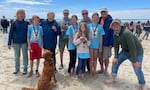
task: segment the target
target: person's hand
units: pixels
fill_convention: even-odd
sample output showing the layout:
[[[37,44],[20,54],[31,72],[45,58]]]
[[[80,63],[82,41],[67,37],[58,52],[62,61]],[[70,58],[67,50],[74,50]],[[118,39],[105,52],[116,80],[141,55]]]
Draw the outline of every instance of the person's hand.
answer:
[[[111,49],[112,47],[110,44],[109,48]]]
[[[119,59],[116,58],[112,59],[112,63],[115,64],[119,63],[118,62],[118,60]]]
[[[82,37],[80,37],[80,40],[84,40],[84,38]]]
[[[87,42],[88,41],[86,37],[84,37],[84,40]]]
[[[11,49],[11,45],[8,45],[8,49]]]
[[[61,32],[64,32],[64,29],[61,29]]]
[[[140,67],[140,63],[138,62],[137,62],[133,63],[133,64],[135,68],[139,68]]]
[[[56,26],[52,26],[52,30],[56,31],[57,30]]]

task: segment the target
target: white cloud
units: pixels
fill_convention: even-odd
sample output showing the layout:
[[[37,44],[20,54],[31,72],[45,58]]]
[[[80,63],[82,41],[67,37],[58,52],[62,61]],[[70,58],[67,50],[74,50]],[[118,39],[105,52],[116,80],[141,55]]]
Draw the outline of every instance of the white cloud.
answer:
[[[40,2],[32,0],[7,0],[4,2],[9,3],[17,3],[31,5],[49,5],[51,1],[52,3],[52,0],[44,0],[44,2]]]
[[[149,16],[150,12],[150,9],[134,9],[132,10],[120,10],[114,11],[110,11],[110,13],[113,17],[114,18],[127,19],[150,19],[150,14]]]

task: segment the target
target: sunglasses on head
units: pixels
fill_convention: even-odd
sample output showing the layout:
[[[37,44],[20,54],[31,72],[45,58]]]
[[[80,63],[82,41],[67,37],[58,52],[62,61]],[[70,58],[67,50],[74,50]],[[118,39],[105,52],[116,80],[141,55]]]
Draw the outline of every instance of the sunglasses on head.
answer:
[[[82,13],[82,15],[87,15],[89,13]]]

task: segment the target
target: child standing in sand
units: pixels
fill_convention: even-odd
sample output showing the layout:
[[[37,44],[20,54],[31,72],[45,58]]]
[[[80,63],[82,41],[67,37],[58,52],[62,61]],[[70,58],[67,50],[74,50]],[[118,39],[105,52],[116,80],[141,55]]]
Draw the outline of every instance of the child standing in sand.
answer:
[[[98,25],[99,18],[99,14],[98,13],[94,13],[92,16],[92,23],[88,25],[90,40],[91,40],[90,51],[90,56],[91,54],[90,59],[90,72],[92,76],[95,76],[96,72],[96,68],[97,64],[98,53],[101,53],[102,51],[102,35],[106,34],[105,33],[102,26],[99,24]]]
[[[66,31],[66,35],[68,35],[69,42],[68,43],[68,47],[70,59],[68,70],[69,75],[71,75],[71,72],[72,74],[75,70],[76,58],[76,48],[74,44],[73,45],[73,40],[78,29],[78,25],[77,21],[78,19],[76,15],[73,15],[71,18],[71,23],[72,23],[68,28],[67,33]]]
[[[40,27],[39,22],[40,18],[38,16],[34,15],[32,18],[32,23],[33,23],[30,27],[29,25],[27,37],[28,44],[28,48],[30,52],[30,69],[31,69],[28,75],[28,77],[31,77],[33,74],[33,60],[36,59],[37,59],[37,64],[36,69],[35,73],[36,71],[36,76],[39,77],[40,75],[38,71],[39,64],[40,62],[40,58],[42,57],[42,53],[43,39],[43,30],[41,26]]]
[[[73,41],[73,42],[75,45],[77,49],[78,64],[76,71],[77,78],[81,70],[82,74],[82,76],[85,72],[85,68],[87,64],[87,62],[88,62],[90,57],[89,50],[90,42],[89,38],[88,31],[86,23],[80,23],[79,29],[76,35],[75,36],[74,40]]]

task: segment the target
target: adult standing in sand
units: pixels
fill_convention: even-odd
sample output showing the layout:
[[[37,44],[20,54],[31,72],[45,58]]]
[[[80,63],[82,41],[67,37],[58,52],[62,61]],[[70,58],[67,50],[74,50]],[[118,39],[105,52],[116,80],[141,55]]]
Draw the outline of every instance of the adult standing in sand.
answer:
[[[122,28],[121,21],[122,20],[117,19],[113,20],[113,21],[110,26],[114,31],[115,35],[114,33],[114,41],[115,55],[113,60],[112,61],[113,64],[112,67],[111,77],[112,76],[110,79],[106,80],[105,81],[106,84],[113,83],[115,81],[119,67],[123,62],[124,61],[128,59],[130,60],[133,66],[136,76],[137,76],[140,87],[140,90],[147,90],[145,85],[145,81],[144,76],[142,69],[143,53],[143,49],[141,44],[139,40],[131,33],[133,32],[131,32],[123,27]],[[119,48],[120,44],[122,48],[122,50],[123,51],[119,52]]]
[[[69,10],[67,9],[66,8],[63,12],[64,17],[63,18],[60,22],[61,32],[62,32],[59,36],[59,47],[60,55],[60,59],[61,65],[60,63],[59,69],[63,69],[63,53],[66,45],[68,48],[68,38],[66,34],[67,30],[69,25],[71,25],[71,19],[69,17]]]
[[[8,44],[8,48],[11,49],[11,45],[13,44],[15,61],[15,70],[14,74],[18,74],[16,73],[20,72],[20,52],[22,49],[23,58],[23,62],[24,66],[23,75],[26,75],[27,74],[28,64],[28,55],[27,48],[28,50],[27,45],[27,35],[28,25],[26,21],[24,21],[25,17],[25,11],[23,9],[19,9],[16,14],[16,19],[17,17],[16,21],[14,21],[11,25],[9,35]]]
[[[41,24],[41,25],[43,29],[43,48],[45,49],[52,50],[50,51],[54,54],[53,55],[52,54],[55,65],[55,71],[57,71],[56,66],[56,59],[55,52],[57,41],[57,35],[60,35],[61,34],[61,30],[59,25],[54,18],[55,18],[55,13],[53,12],[48,12],[47,15],[47,19],[42,21]]]
[[[111,56],[112,55],[111,50],[113,46],[113,36],[114,32],[110,27],[110,25],[113,19],[112,18],[108,13],[108,9],[106,8],[101,8],[101,13],[100,11],[101,16],[99,20],[99,24],[101,24],[102,25],[104,29],[105,35],[103,35],[103,49],[102,53],[99,54],[99,60],[101,68],[101,70],[97,73],[103,73],[107,75],[108,73],[107,69],[108,71],[109,59]]]

